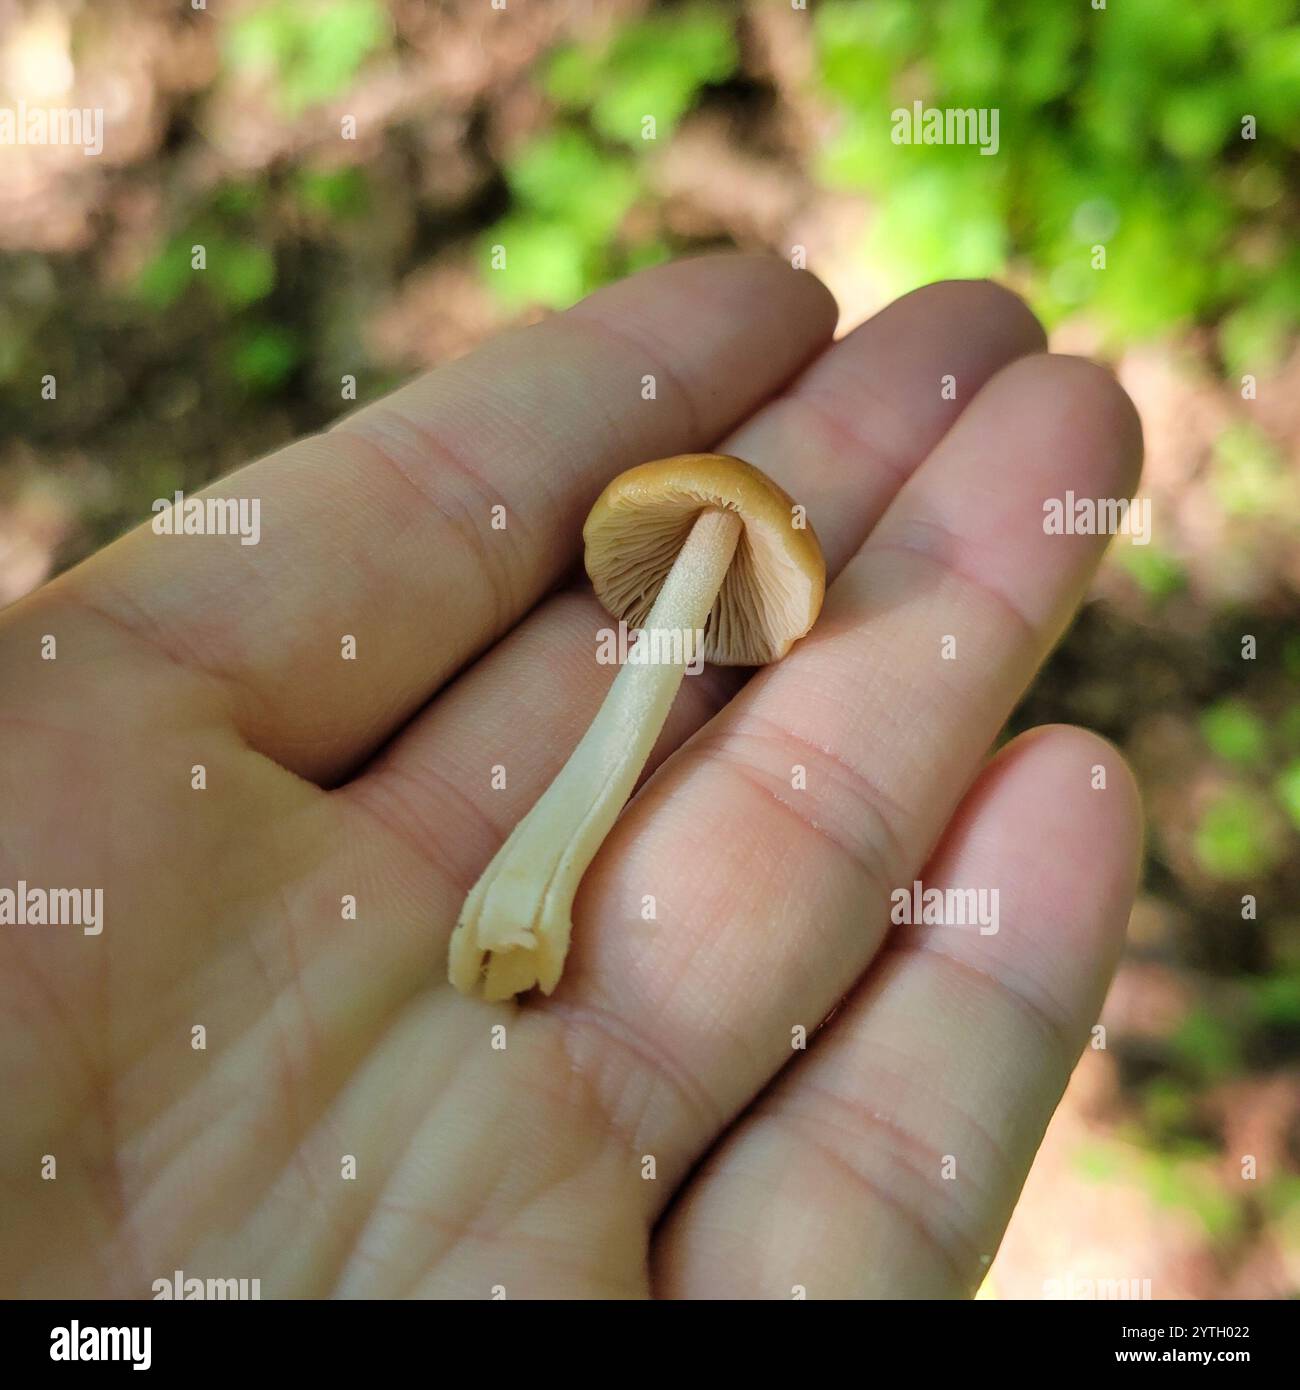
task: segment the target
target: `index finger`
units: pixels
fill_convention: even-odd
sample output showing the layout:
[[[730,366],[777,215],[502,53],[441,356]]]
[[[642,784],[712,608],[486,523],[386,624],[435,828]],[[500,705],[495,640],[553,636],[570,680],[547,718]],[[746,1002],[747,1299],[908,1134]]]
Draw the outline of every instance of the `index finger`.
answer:
[[[706,256],[646,271],[539,325],[507,334],[349,417],[326,433],[300,441],[214,485],[204,497],[242,500],[258,534],[160,534],[144,525],[64,577],[41,599],[76,602],[227,690],[235,723],[248,744],[305,776],[332,781],[375,749],[457,669],[514,623],[574,563],[586,507],[612,473],[649,458],[707,447],[775,390],[832,336],[836,312],[830,295],[814,277],[768,255]]]

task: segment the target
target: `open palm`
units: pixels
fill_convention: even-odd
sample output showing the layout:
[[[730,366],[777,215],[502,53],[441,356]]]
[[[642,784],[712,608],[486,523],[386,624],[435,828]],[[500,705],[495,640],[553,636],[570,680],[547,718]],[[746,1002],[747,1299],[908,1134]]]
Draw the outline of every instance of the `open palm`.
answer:
[[[260,501],[261,542],[137,531],[7,611],[1,620],[0,884],[103,888],[103,932],[62,925],[0,926],[4,1293],[147,1297],[159,1277],[258,1277],[263,1295],[831,1297],[969,1294],[979,1283],[1104,992],[1134,889],[1140,830],[1134,784],[1115,750],[1079,729],[1040,729],[986,758],[1001,726],[1080,599],[1104,542],[1043,532],[1045,498],[1129,496],[1140,464],[1140,429],[1126,396],[1100,368],[1045,353],[1041,330],[1017,298],[987,283],[942,283],[909,295],[834,345],[834,304],[814,277],[763,257],[718,255],[645,272],[540,325],[515,332],[222,482],[213,493]],[[644,782],[583,881],[568,968],[556,995],[502,1007],[460,997],[446,982],[446,944],[468,888],[574,747],[614,674],[594,658],[605,616],[584,584],[570,588],[585,511],[610,476],[642,460],[713,447],[754,461],[808,509],[834,578],[819,625],[784,661],[752,678],[713,668],[685,683]],[[890,925],[891,893],[924,885],[999,891],[999,926]]]

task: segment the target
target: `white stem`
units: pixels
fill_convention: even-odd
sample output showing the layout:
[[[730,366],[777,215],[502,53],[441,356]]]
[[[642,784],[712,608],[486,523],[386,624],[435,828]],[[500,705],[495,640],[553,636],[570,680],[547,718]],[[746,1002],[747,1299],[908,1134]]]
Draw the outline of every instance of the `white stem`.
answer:
[[[737,513],[710,507],[697,518],[652,607],[641,641],[657,641],[652,655],[681,654],[682,661],[627,662],[622,666],[593,722],[556,778],[510,835],[468,895],[450,944],[449,977],[458,990],[493,1000],[505,999],[537,985],[548,995],[559,981],[569,942],[572,906],[580,881],[632,791],[663,726],[686,669],[697,653],[696,634],[704,629],[740,538],[742,523]]]

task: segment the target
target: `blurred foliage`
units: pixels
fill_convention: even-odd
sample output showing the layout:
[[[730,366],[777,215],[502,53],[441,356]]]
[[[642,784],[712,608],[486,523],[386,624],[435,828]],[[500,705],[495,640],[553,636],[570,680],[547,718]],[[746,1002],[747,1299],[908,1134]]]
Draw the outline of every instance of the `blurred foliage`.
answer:
[[[1196,856],[1203,869],[1216,879],[1235,880],[1266,873],[1278,864],[1286,849],[1277,830],[1277,822],[1269,799],[1248,786],[1239,786],[1220,794],[1204,812],[1197,826],[1193,844]]]
[[[494,227],[483,248],[492,284],[509,308],[539,302],[555,306],[570,303],[625,269],[612,245],[613,234],[638,192],[638,178],[631,160],[601,148],[576,128],[562,127],[526,144],[507,164],[504,172],[515,203],[512,212]],[[504,258],[499,266],[493,263],[499,253]]]
[[[519,148],[506,163],[506,175],[515,207],[483,240],[482,253],[491,284],[511,309],[530,301],[555,308],[566,306],[600,284],[667,257],[670,249],[656,237],[623,244],[616,234],[627,211],[643,190],[636,159],[671,134],[704,87],[730,76],[738,60],[732,16],[724,6],[716,10],[695,6],[630,22],[604,43],[564,45],[544,65],[542,85],[565,123]],[[647,138],[646,117],[654,121],[653,137]]]
[[[171,238],[140,268],[132,287],[141,309],[157,315],[200,298],[208,301],[208,312],[223,324],[221,363],[234,386],[253,394],[267,394],[281,389],[302,356],[295,331],[267,318],[259,307],[270,298],[277,285],[276,249],[258,234],[266,213],[267,191],[259,185],[227,183],[214,188],[200,216]],[[349,199],[355,195],[356,170],[333,174],[300,173],[297,186],[304,201],[333,216],[338,204],[329,202],[329,190],[341,186]]]
[[[1180,0],[1146,0],[1092,12],[1087,5],[1045,6],[1030,0],[941,0],[925,6],[894,0],[865,5],[833,0],[816,8],[821,82],[841,107],[842,125],[822,156],[821,174],[835,185],[878,192],[883,200],[870,247],[906,286],[942,275],[998,275],[1012,258],[1025,258],[1035,275],[1035,306],[1050,321],[1087,305],[1119,340],[1142,336],[1189,319],[1227,319],[1224,355],[1255,370],[1277,359],[1300,305],[1300,247],[1289,233],[1295,203],[1284,178],[1300,142],[1300,24],[1289,0],[1240,1],[1190,8]],[[1001,154],[987,159],[959,146],[894,146],[882,113],[917,99],[929,106],[999,109]],[[1105,245],[1105,274],[1091,268],[1092,245]],[[1254,139],[1242,138],[1245,115],[1256,118]],[[1259,254],[1243,255],[1248,239]]]
[[[302,168],[295,171],[294,185],[297,198],[304,209],[338,221],[352,221],[364,217],[369,207],[369,192],[364,173],[355,167],[344,167],[339,169],[323,170]]]
[[[297,0],[276,0],[272,3],[236,12],[226,33],[225,59],[232,68],[268,78],[285,113],[295,115],[310,106],[333,98],[345,91],[363,62],[385,42],[390,32],[387,12],[380,0],[315,0],[309,5]]]
[[[1289,763],[1278,776],[1275,785],[1278,797],[1296,829],[1300,832],[1300,759]]]
[[[207,227],[195,226],[186,233],[170,240],[141,271],[136,290],[145,305],[157,312],[168,310],[186,291],[206,291],[213,296],[217,306],[231,311],[241,310],[268,296],[276,280],[273,254],[267,247],[233,239],[216,224]],[[202,248],[205,274],[197,274],[194,264],[196,248]]]
[[[1167,598],[1182,591],[1186,587],[1187,579],[1185,569],[1176,557],[1154,544],[1142,546],[1128,546],[1119,548],[1113,552],[1116,562],[1130,574],[1149,598],[1155,601]]]
[[[1263,515],[1294,507],[1296,499],[1296,481],[1294,471],[1288,467],[1259,429],[1245,421],[1230,427],[1220,435],[1215,448],[1214,486],[1224,508],[1232,515]]]
[[[1223,759],[1249,764],[1258,764],[1266,755],[1268,741],[1265,725],[1249,706],[1236,698],[1216,702],[1204,711],[1200,721],[1202,733],[1212,752]]]
[[[600,45],[568,45],[554,55],[545,71],[544,88],[561,109],[588,112],[595,129],[608,140],[634,146],[643,139],[643,120],[652,115],[657,127],[656,138],[669,137],[704,85],[722,81],[734,71],[738,60],[732,17],[725,7],[696,6],[637,20],[619,29],[611,41]]]
[[[1288,0],[1239,0],[1190,11],[1183,0],[1149,0],[1093,12],[1087,5],[1044,6],[1036,0],[825,1],[814,7],[817,97],[836,114],[835,132],[816,157],[815,172],[825,186],[878,195],[877,212],[866,251],[898,292],[941,276],[999,276],[1015,263],[1030,273],[1035,307],[1048,322],[1087,307],[1119,342],[1192,320],[1222,323],[1221,351],[1230,370],[1258,372],[1279,361],[1300,312],[1300,246],[1293,235],[1296,194],[1286,178],[1300,144],[1300,21]],[[627,23],[602,42],[561,46],[542,70],[541,85],[563,123],[582,119],[594,138],[644,161],[660,147],[704,90],[731,77],[738,62],[732,6],[671,8]],[[637,191],[633,173],[564,126],[514,152],[508,170],[521,207],[491,234],[521,266],[495,283],[509,304],[518,304],[524,283],[538,303],[563,306],[627,266],[610,248],[612,232]],[[889,113],[919,100],[927,107],[990,108],[999,112],[999,154],[989,159],[962,145],[895,145]],[[590,179],[553,182],[559,140],[565,157],[591,166]],[[597,233],[589,203],[605,189],[609,222]],[[1105,272],[1092,266],[1095,245],[1105,247]],[[539,183],[549,187],[544,211],[533,204]],[[657,123],[654,140],[642,138],[647,115]],[[1255,118],[1253,138],[1242,137],[1245,116]]]

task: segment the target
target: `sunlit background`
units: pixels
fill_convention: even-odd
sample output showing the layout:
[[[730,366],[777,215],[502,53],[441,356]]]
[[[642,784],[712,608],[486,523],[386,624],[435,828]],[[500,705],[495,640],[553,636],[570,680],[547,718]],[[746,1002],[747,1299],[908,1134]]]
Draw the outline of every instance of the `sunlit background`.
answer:
[[[1099,11],[1086,0],[885,0],[682,4],[376,0],[217,0],[196,11],[188,0],[0,1],[0,106],[79,106],[105,111],[103,155],[66,147],[0,146],[0,598],[12,600],[147,515],[153,499],[187,490],[341,413],[340,378],[353,374],[363,401],[507,325],[544,315],[634,268],[705,247],[798,248],[839,297],[846,329],[900,292],[939,277],[995,275],[1022,291],[1052,330],[1054,347],[1108,360],[1139,405],[1147,435],[1153,543],[1116,542],[1087,607],[1013,723],[1077,720],[1118,741],[1137,768],[1147,796],[1149,861],[1124,963],[1103,1014],[1107,1047],[1085,1053],[982,1294],[1029,1298],[1091,1280],[1149,1280],[1153,1297],[1293,1295],[1300,1292],[1300,390],[1300,23],[1291,0],[1117,0]],[[890,143],[892,109],[925,104],[999,109],[1000,152]],[[46,373],[65,384],[55,406],[40,396]],[[191,270],[193,245],[206,247],[207,270]],[[492,269],[492,246],[507,246],[507,269]]]

